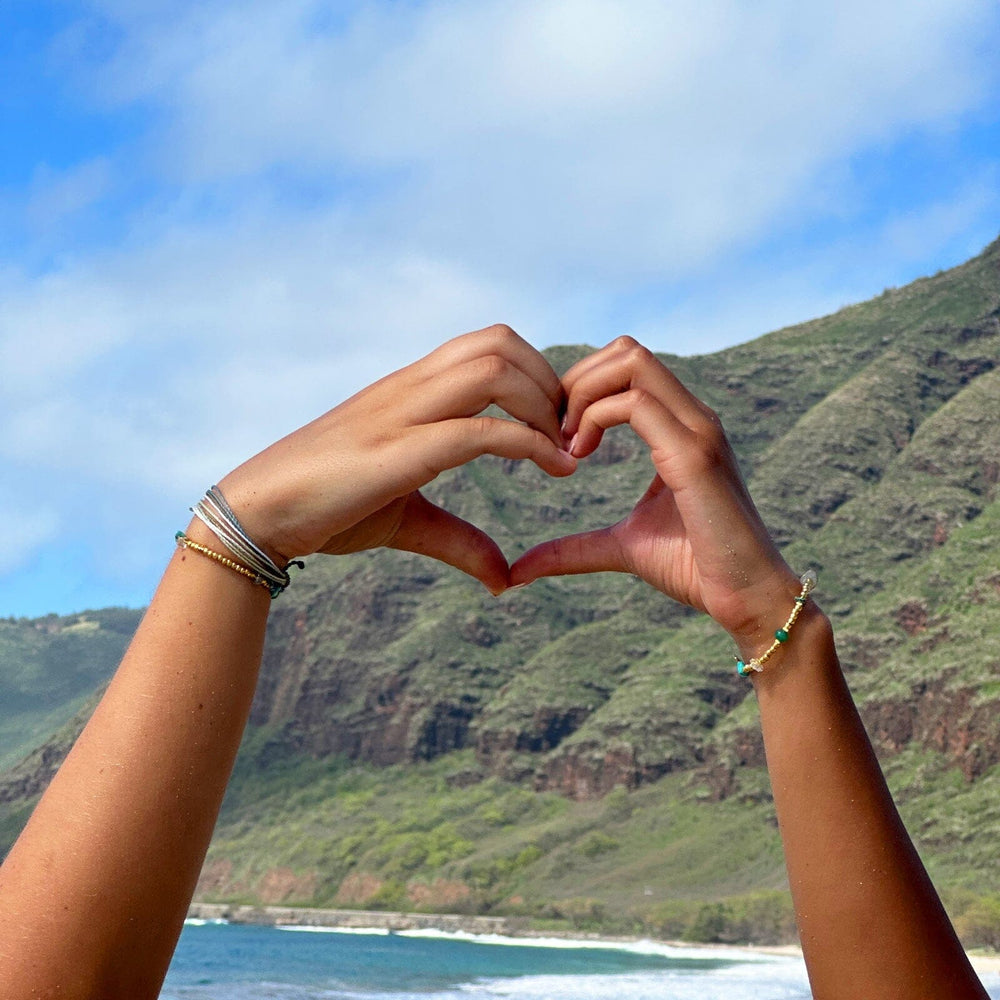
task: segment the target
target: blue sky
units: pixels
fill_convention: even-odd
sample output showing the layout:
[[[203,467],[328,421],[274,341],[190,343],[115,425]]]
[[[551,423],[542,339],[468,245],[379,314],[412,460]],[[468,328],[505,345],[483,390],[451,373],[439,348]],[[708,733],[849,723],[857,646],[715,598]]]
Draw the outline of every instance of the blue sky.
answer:
[[[229,0],[7,0],[0,8],[0,514],[0,616],[146,603],[192,500],[233,465],[366,383],[460,332],[505,320],[537,345],[605,341],[629,332],[658,350],[703,354],[871,296],[974,255],[1000,233],[1000,8],[993,0],[861,0],[738,3],[734,0],[483,0],[476,2]]]

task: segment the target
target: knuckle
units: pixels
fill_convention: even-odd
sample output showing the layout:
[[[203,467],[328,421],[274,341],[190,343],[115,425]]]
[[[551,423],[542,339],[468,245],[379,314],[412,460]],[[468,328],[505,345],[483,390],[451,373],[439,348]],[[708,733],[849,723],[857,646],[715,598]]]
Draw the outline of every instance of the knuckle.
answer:
[[[455,430],[458,437],[456,444],[460,446],[465,454],[471,456],[476,456],[492,452],[497,448],[498,436],[497,419],[481,414],[469,418],[463,430]]]
[[[694,430],[707,447],[720,453],[725,453],[728,448],[728,442],[724,428],[720,419],[713,411],[709,410],[698,423]]]
[[[623,352],[639,346],[638,342],[632,337],[628,335],[621,335],[613,340],[608,346],[614,350]]]
[[[511,370],[512,365],[500,354],[492,353],[483,356],[477,360],[478,375],[484,382],[496,382],[505,378]]]
[[[524,429],[527,433],[525,437],[525,448],[528,453],[526,457],[539,458],[546,449],[546,446],[551,446],[551,442],[541,430],[533,427],[525,427]],[[522,434],[521,428],[515,425],[515,429]]]
[[[655,363],[655,358],[650,350],[637,342],[633,342],[626,352],[628,363],[634,368],[642,368],[647,366],[651,363]]]
[[[626,391],[623,395],[628,405],[632,409],[637,409],[646,407],[655,403],[655,399],[649,392],[642,388],[638,387],[633,387]]]
[[[486,328],[486,331],[496,343],[501,344],[511,343],[520,339],[518,335],[509,325],[502,323],[495,323]]]
[[[475,439],[485,442],[491,441],[495,432],[495,421],[489,417],[481,414],[469,418],[470,422],[470,430]]]
[[[694,453],[694,459],[704,471],[712,471],[726,467],[729,462],[729,452],[728,443],[720,424],[717,428],[713,426],[700,429],[696,432],[698,445]]]

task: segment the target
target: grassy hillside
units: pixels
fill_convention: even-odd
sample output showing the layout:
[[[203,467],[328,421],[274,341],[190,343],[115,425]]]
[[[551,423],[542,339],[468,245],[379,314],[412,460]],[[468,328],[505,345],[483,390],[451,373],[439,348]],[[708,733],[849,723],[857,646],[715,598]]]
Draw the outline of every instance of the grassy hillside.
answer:
[[[63,617],[53,615],[38,619],[0,619],[0,770],[17,762],[45,738],[69,720],[98,685],[105,681],[120,658],[142,612],[111,608]]]
[[[375,551],[344,560],[313,559],[274,608],[251,725],[199,890],[201,898],[520,914],[538,923],[634,930],[709,940],[781,939],[793,931],[753,697],[733,671],[729,642],[717,627],[630,578],[607,574],[541,582],[497,599],[447,567],[404,554]],[[819,601],[834,619],[844,666],[909,826],[970,944],[1000,941],[1000,559],[1000,240],[965,265],[837,313],[710,356],[664,359],[723,418],[761,510],[793,566],[820,570]],[[550,480],[530,464],[486,458],[442,476],[428,491],[437,501],[488,530],[511,558],[543,538],[611,523],[624,515],[649,482],[649,460],[628,429],[617,429],[569,480]],[[10,839],[75,728],[73,722],[28,761],[0,775],[0,841]],[[59,718],[44,719],[38,692],[8,722],[32,733],[66,719],[100,673],[60,688]],[[548,352],[560,371],[587,351],[581,345]]]

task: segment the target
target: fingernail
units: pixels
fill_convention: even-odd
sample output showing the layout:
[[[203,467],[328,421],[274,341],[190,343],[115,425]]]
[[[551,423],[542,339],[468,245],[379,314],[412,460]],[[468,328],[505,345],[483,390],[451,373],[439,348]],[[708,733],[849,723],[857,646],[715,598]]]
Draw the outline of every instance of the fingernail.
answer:
[[[510,592],[522,589],[530,585],[531,581],[528,581],[521,583],[508,587],[506,592]]]
[[[574,434],[569,444],[567,451],[571,455],[573,454],[574,448],[578,438],[578,434]]]

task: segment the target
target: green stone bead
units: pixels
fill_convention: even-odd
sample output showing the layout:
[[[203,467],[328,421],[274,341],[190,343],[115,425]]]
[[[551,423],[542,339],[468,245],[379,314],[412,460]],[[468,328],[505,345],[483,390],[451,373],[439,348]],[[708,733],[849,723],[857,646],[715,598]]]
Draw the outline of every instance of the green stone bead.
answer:
[[[775,637],[777,641],[783,643],[788,639],[788,632],[783,629],[778,629],[775,633]]]
[[[737,660],[736,667],[737,672],[741,677],[745,676],[746,668],[745,663],[741,660]]]

